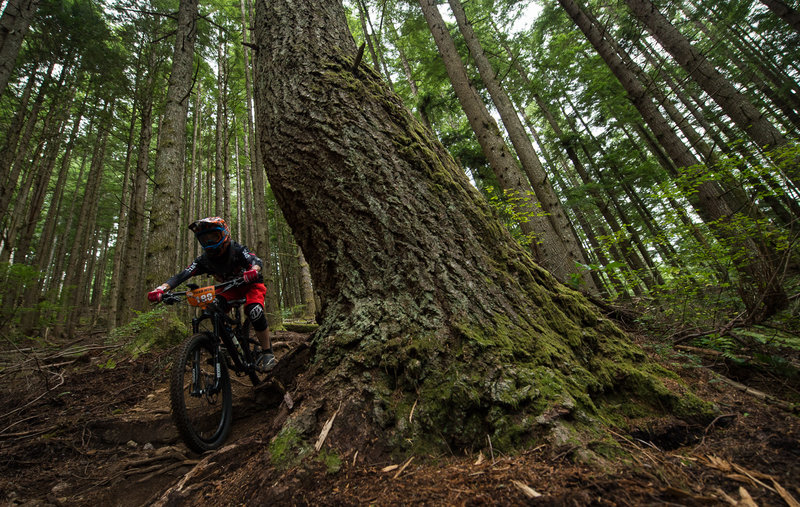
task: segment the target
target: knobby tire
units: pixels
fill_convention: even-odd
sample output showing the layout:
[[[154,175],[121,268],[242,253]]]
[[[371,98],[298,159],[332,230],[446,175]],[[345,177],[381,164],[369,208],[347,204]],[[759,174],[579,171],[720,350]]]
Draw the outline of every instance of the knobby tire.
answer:
[[[232,421],[232,394],[228,370],[224,361],[220,361],[221,375],[216,390],[214,364],[215,338],[209,333],[199,333],[188,338],[184,343],[173,367],[170,391],[173,420],[182,439],[191,450],[199,453],[219,448],[224,442],[230,433]]]

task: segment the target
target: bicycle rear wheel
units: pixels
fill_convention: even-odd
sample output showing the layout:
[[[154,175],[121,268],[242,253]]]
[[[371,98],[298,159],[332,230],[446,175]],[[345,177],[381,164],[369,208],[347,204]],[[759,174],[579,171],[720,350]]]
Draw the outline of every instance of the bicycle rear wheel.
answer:
[[[199,333],[188,338],[184,343],[173,367],[170,393],[172,408],[172,417],[182,439],[190,449],[200,453],[220,447],[226,439],[231,429],[232,415],[232,394],[228,370],[224,361],[215,362],[214,356],[216,348],[214,338],[210,333]],[[218,378],[215,370],[217,363],[221,371]]]

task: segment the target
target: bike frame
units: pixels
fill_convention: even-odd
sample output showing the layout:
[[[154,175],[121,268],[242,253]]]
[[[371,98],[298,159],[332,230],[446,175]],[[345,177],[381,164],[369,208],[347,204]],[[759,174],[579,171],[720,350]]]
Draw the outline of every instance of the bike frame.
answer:
[[[214,336],[219,339],[218,346],[221,342],[227,351],[234,365],[234,371],[249,374],[253,368],[250,351],[246,344],[247,336],[237,336],[240,331],[247,328],[246,323],[241,321],[238,309],[247,300],[241,299],[227,302],[235,310],[235,318],[231,318],[217,309],[204,309],[201,315],[192,319],[192,327],[195,334],[200,332],[200,326],[202,322],[208,320],[212,322]],[[243,348],[241,352],[237,349],[233,339],[235,336]],[[215,361],[220,362],[219,345],[215,353]]]
[[[213,335],[216,339],[214,352],[215,382],[210,394],[213,394],[218,391],[221,377],[221,363],[222,359],[221,346],[224,346],[231,361],[230,365],[236,374],[249,375],[255,386],[258,382],[255,367],[255,359],[252,353],[247,334],[249,321],[247,317],[242,321],[238,308],[246,303],[246,299],[239,299],[226,302],[234,311],[235,318],[230,317],[214,304],[203,307],[200,315],[192,318],[192,328],[194,334],[201,333],[200,326],[203,321],[210,320],[213,328]],[[215,291],[222,292],[243,283],[241,278],[214,286]],[[175,298],[186,296],[188,292],[177,292],[169,294]],[[171,304],[176,303],[178,299],[170,299],[164,303]],[[193,391],[193,395],[201,396],[205,393]],[[237,349],[234,339],[238,340],[241,350]]]

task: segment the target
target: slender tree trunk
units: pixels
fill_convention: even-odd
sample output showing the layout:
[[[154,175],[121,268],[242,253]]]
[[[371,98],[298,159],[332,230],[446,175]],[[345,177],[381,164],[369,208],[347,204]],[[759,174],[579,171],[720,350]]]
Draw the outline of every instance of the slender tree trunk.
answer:
[[[18,262],[24,262],[31,263],[32,253],[29,249],[34,240],[35,235],[45,203],[45,197],[49,187],[51,178],[63,141],[62,131],[72,106],[76,89],[72,88],[68,93],[67,97],[58,102],[57,106],[52,108],[43,125],[42,138],[39,145],[46,143],[46,147],[44,155],[36,160],[36,165],[31,170],[37,173],[31,196],[27,204],[27,215],[19,238],[18,255],[14,255]]]
[[[566,275],[561,269],[564,264],[560,261],[567,253],[560,245],[561,241],[548,220],[539,211],[540,206],[536,199],[530,183],[522,173],[515,158],[511,153],[501,135],[497,125],[471,84],[468,76],[452,39],[434,1],[430,0],[420,0],[420,4],[431,32],[444,62],[453,88],[482,149],[504,193],[519,199],[521,212],[525,219],[518,224],[525,235],[535,237],[531,244],[531,249],[537,261],[546,268],[565,276],[560,280],[565,281]]]
[[[201,165],[198,160],[200,144],[201,144],[200,133],[200,119],[202,116],[202,107],[201,103],[202,91],[202,87],[199,81],[196,86],[193,116],[193,126],[191,156],[191,163],[189,169],[189,179],[188,183],[190,196],[189,203],[189,221],[199,219],[199,205],[201,198],[200,186],[198,182]],[[189,240],[186,250],[188,259],[194,259],[197,255],[197,246],[196,241]]]
[[[7,209],[14,189],[16,187],[18,175],[14,176],[10,172],[16,150],[25,120],[29,102],[35,84],[38,65],[34,65],[22,93],[19,103],[16,107],[16,113],[5,136],[5,143],[0,151],[0,212],[4,213]]]
[[[142,310],[146,301],[141,296],[144,286],[143,266],[145,261],[146,230],[148,224],[145,207],[150,171],[150,153],[153,131],[153,94],[155,83],[155,65],[148,65],[149,70],[141,99],[141,126],[137,145],[138,149],[130,198],[126,244],[126,264],[120,297],[120,309],[119,322],[126,322],[131,318],[133,310]],[[149,63],[154,63],[155,55],[150,54]]]
[[[367,29],[367,25],[366,16],[367,8],[364,4],[364,0],[357,0],[356,2],[362,30],[365,40],[373,61],[374,67],[377,73],[382,74],[382,68],[373,42],[373,38]]]
[[[304,307],[304,311],[303,318],[309,320],[314,319],[316,314],[316,308],[311,276],[308,263],[306,261],[301,248],[297,245],[297,260],[299,267],[302,290],[302,299]]]
[[[123,258],[127,260],[129,215],[130,205],[132,198],[132,159],[135,148],[136,120],[139,114],[142,91],[142,75],[143,69],[142,60],[139,60],[134,85],[134,98],[131,110],[122,187],[121,192],[117,231],[113,258],[112,262],[111,279],[109,292],[108,319],[109,326],[114,327],[121,324],[120,318],[120,290],[124,277],[129,274],[128,270],[122,271]],[[152,56],[149,61],[148,69],[153,69],[155,62]],[[155,53],[151,50],[150,55]]]
[[[589,174],[584,164],[581,160],[573,144],[564,133],[549,108],[538,94],[534,94],[534,98],[539,108],[555,133],[562,141],[565,150],[568,156],[593,202],[614,235],[620,239],[620,250],[627,263],[637,274],[651,292],[655,288],[656,282],[651,274],[645,261],[634,251],[634,247],[616,216],[612,212],[608,203],[614,198],[609,195],[604,197],[601,192],[591,185],[597,183]]]
[[[0,191],[0,223],[2,218],[8,210],[21,173],[25,158],[29,155],[28,148],[32,138],[47,91],[50,86],[51,74],[55,65],[52,61],[45,73],[38,91],[24,124],[24,128],[16,143],[6,145],[10,150],[8,154],[4,153],[0,162],[9,164],[0,167],[0,173],[3,177],[4,184]],[[13,138],[15,133],[11,133]]]
[[[36,306],[45,293],[47,279],[57,275],[47,268],[52,265],[52,260],[57,249],[56,242],[56,227],[62,212],[62,206],[66,184],[72,159],[72,151],[79,134],[88,95],[84,95],[82,102],[72,121],[72,129],[61,160],[59,173],[51,196],[39,246],[36,251],[36,267],[41,273],[39,283],[26,294],[24,307],[29,308]],[[23,331],[24,335],[30,335],[39,324],[41,313],[37,308],[23,323]]]
[[[253,125],[251,132],[251,166],[253,213],[248,220],[252,228],[254,243],[254,250],[267,264],[271,258],[269,217],[266,202],[266,181],[265,164],[261,150],[261,133],[256,131]],[[268,291],[265,300],[265,309],[268,322],[271,329],[277,329],[282,327],[282,317],[279,306],[276,280],[270,269],[265,269],[262,275]],[[248,101],[248,107],[258,107],[257,86],[254,95],[249,85],[249,77],[246,82]],[[250,71],[249,60],[247,56],[249,49],[245,49],[245,68],[246,76]],[[242,11],[243,33],[246,37],[246,22],[244,12],[244,0],[242,0]]]
[[[113,102],[107,103],[100,126],[97,142],[94,148],[85,192],[83,196],[77,222],[76,235],[70,251],[68,268],[66,273],[64,285],[67,290],[72,290],[71,294],[82,297],[91,281],[86,278],[84,267],[86,256],[90,251],[90,243],[94,236],[98,209],[99,193],[104,173],[104,165],[107,142],[111,131],[114,106]],[[73,308],[63,305],[62,316],[58,322],[66,322],[66,335],[72,336],[80,317],[85,314],[85,308]]]
[[[177,194],[185,168],[186,126],[190,93],[193,82],[194,47],[197,33],[196,25],[198,13],[197,0],[181,0],[177,17],[178,23],[164,115],[159,133],[158,150],[155,161],[153,205],[150,216],[150,232],[146,257],[147,272],[145,278],[148,286],[156,287],[175,272],[175,254],[179,228],[181,196]]]
[[[224,207],[225,189],[224,180],[226,176],[224,173],[223,160],[223,127],[224,123],[223,112],[223,107],[225,88],[223,73],[223,44],[222,40],[223,34],[220,28],[218,32],[217,55],[217,80],[216,113],[215,143],[214,174],[214,191],[215,201],[214,212],[216,216],[225,217],[226,221],[231,219],[225,215]]]
[[[495,76],[495,72],[474,31],[459,0],[448,0],[484,84],[487,88],[504,124],[516,153],[529,180],[554,233],[555,244],[542,243],[543,265],[562,282],[571,282],[573,277],[577,277],[589,292],[596,292],[597,288],[591,278],[582,274],[581,266],[588,263],[578,245],[577,237],[538,157],[515,108],[508,95]]]
[[[636,17],[645,24],[656,39],[722,109],[729,117],[761,147],[770,150],[783,146],[788,141],[757,108],[724,77],[657,9],[649,0],[626,0],[627,4]],[[792,164],[787,164],[787,175],[795,185],[800,186],[800,170]]]
[[[721,195],[718,185],[711,181],[703,181],[686,189],[690,201],[701,217],[730,250],[734,259],[747,259],[737,266],[742,278],[742,299],[753,319],[759,319],[772,314],[785,305],[787,298],[777,276],[781,269],[779,260],[773,257],[774,253],[758,244],[752,239],[739,237],[735,228],[729,226],[733,214]],[[697,167],[702,181],[702,168],[696,158],[669,127],[666,121],[656,107],[644,86],[622,62],[612,47],[605,39],[604,33],[582,9],[575,0],[558,0],[562,6],[592,44],[628,93],[629,97],[678,169]]]
[[[237,238],[242,238],[242,223],[244,220],[243,214],[242,197],[243,193],[241,160],[240,159],[239,139],[238,132],[236,125],[236,115],[233,116],[234,146],[234,165],[236,184],[236,192],[237,198],[235,202],[237,219],[236,222],[235,233]]]
[[[760,0],[765,5],[775,14],[783,20],[793,29],[800,34],[800,13],[782,0]]]

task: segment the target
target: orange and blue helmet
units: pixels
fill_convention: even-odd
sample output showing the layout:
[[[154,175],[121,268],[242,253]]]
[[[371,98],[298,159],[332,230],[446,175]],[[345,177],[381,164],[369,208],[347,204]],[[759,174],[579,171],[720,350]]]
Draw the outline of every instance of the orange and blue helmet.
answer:
[[[206,253],[211,257],[217,257],[223,254],[227,249],[230,244],[231,240],[230,230],[225,220],[219,217],[208,217],[196,221],[189,225],[189,229],[195,234],[196,238]]]

